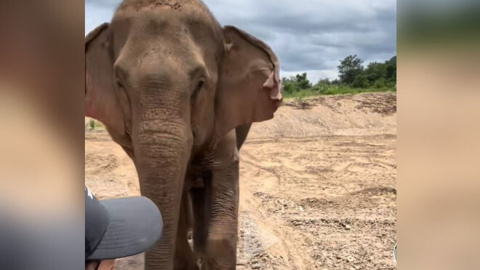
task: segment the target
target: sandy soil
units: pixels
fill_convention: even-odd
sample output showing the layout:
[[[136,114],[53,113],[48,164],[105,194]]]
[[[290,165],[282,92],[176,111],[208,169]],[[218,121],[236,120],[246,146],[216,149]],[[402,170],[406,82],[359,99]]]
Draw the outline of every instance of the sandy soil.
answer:
[[[325,97],[308,100],[303,105],[290,101],[280,108],[273,120],[255,124],[241,152],[240,191],[240,240],[238,245],[239,269],[396,269],[392,252],[395,244],[396,224],[396,164],[395,160],[396,126],[396,96],[393,92]],[[105,131],[92,131],[85,129],[85,161],[86,183],[100,198],[106,198],[135,195],[139,194],[138,181],[134,166],[122,149],[113,142]],[[120,260],[116,269],[137,269],[142,256]]]

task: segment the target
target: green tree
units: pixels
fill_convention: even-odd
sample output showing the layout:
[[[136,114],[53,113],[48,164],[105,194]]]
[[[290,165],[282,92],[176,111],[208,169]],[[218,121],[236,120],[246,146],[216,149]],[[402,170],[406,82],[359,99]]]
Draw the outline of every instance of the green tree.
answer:
[[[360,88],[368,88],[370,85],[367,75],[363,73],[361,73],[356,76],[354,81],[352,85],[353,87]]]
[[[304,90],[309,89],[313,86],[307,78],[307,73],[301,73],[303,74],[298,74],[294,76],[292,76],[288,78],[283,78],[282,80],[284,91],[287,93],[291,93],[298,92]]]
[[[301,74],[297,74],[295,77],[295,82],[298,87],[303,90],[308,89],[312,87],[312,85],[308,79],[307,78],[307,73],[303,73]]]
[[[327,78],[323,79],[320,79],[317,83],[316,85],[319,86],[325,86],[330,85],[333,83]]]
[[[362,73],[362,72],[364,68],[362,64],[363,64],[363,60],[362,60],[355,55],[350,55],[340,61],[340,65],[338,66],[337,66],[339,73],[340,82],[350,85],[354,83],[356,76],[357,76]]]
[[[373,85],[373,87],[378,89],[380,88],[384,88],[388,86],[388,84],[384,78],[383,78],[376,80]]]
[[[299,90],[295,83],[292,79],[292,77],[288,78],[284,78],[282,79],[283,89],[286,93],[291,93],[298,92]]]
[[[397,69],[396,56],[395,56],[390,59],[391,60],[386,61],[386,79],[391,82],[395,82],[396,85],[396,73]]]
[[[375,62],[371,62],[364,71],[365,76],[368,80],[369,84],[373,84],[378,80],[387,78],[386,77],[386,64],[382,63]]]

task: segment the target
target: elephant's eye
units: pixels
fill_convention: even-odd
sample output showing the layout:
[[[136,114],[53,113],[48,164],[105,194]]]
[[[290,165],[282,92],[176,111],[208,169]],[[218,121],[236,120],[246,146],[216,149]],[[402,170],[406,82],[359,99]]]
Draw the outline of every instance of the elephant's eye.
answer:
[[[197,88],[198,90],[202,89],[205,83],[205,79],[203,78],[201,78],[198,83]]]
[[[116,84],[117,82],[117,87],[120,89],[125,89],[123,83],[117,80]]]
[[[203,86],[205,83],[205,81],[204,80],[200,80],[198,83],[197,89],[199,90],[203,88]]]
[[[198,82],[198,83],[193,93],[192,94],[192,98],[195,99],[201,89],[204,87],[205,83],[205,78],[201,78]]]

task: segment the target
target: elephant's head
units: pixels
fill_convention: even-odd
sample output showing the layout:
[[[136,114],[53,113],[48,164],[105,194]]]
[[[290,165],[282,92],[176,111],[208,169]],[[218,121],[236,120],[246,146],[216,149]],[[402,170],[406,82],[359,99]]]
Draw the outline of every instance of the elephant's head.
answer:
[[[178,216],[181,185],[191,154],[205,146],[219,140],[229,131],[240,125],[271,119],[282,99],[278,59],[268,45],[249,34],[232,26],[221,27],[201,1],[179,1],[184,3],[175,5],[163,4],[157,1],[125,1],[117,10],[111,23],[99,26],[86,36],[86,114],[103,122],[114,140],[124,148],[134,161],[139,175],[142,193],[152,198],[160,206],[165,223],[163,247],[174,244],[168,234],[175,233],[174,225]],[[163,252],[172,252],[164,247]]]

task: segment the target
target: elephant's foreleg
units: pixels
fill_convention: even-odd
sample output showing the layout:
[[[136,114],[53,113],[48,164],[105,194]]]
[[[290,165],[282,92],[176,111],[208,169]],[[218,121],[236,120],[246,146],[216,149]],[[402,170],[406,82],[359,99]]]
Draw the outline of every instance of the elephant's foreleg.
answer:
[[[216,194],[212,203],[212,209],[213,211],[209,226],[209,233],[207,243],[206,256],[207,258],[205,263],[207,267],[202,269],[236,269],[236,263],[237,231],[238,225],[238,180],[237,183],[220,183],[214,184],[214,192]]]
[[[236,268],[236,253],[237,239],[238,217],[239,193],[239,172],[238,153],[235,141],[235,132],[230,132],[220,146],[215,155],[215,160],[213,163],[211,179],[211,210],[209,224],[209,233],[206,248],[206,257],[201,269],[218,269],[227,270]]]

